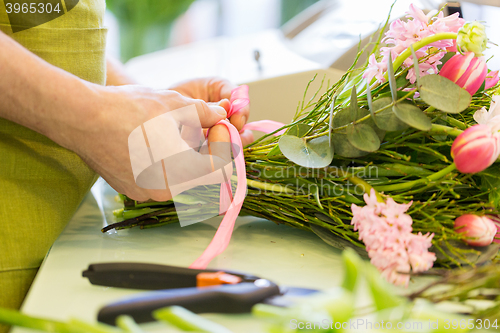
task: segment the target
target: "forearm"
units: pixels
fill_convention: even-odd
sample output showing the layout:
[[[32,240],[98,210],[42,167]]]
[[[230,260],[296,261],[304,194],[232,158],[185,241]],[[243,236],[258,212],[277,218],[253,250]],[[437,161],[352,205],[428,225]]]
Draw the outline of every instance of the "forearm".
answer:
[[[116,59],[112,57],[108,56],[106,60],[107,64],[107,68],[106,85],[109,86],[118,86],[123,85],[136,84],[135,80],[132,79],[126,72],[124,67],[122,63],[121,63]]]
[[[92,117],[91,112],[95,111],[96,95],[95,89],[99,86],[84,81],[58,68],[47,63],[21,46],[9,37],[0,32],[0,93],[0,116],[29,128],[46,136],[66,147],[70,146],[67,135],[69,131],[76,130],[84,125],[81,121],[86,117]]]

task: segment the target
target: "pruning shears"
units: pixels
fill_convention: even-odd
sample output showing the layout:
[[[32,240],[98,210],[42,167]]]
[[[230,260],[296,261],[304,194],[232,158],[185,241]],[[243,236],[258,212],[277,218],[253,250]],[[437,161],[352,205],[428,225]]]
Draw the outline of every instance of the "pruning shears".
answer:
[[[281,287],[269,280],[245,273],[225,270],[201,269],[193,269],[181,267],[140,263],[102,263],[89,265],[88,269],[83,272],[83,276],[88,278],[92,285],[133,289],[154,290],[120,300],[101,308],[98,314],[98,321],[115,326],[116,318],[121,315],[130,315],[136,322],[141,323],[153,321],[152,312],[163,307],[175,305],[181,306],[195,313],[249,313],[254,304],[263,303],[286,307],[294,303],[296,298],[318,292],[314,289],[287,287]]]

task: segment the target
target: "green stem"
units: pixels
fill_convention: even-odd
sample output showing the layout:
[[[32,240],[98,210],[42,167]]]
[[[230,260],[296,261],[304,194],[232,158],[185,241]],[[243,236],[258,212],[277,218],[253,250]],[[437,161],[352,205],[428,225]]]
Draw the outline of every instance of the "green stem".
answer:
[[[184,331],[194,331],[208,333],[232,333],[230,330],[216,323],[202,317],[180,306],[171,306],[169,307],[155,310],[152,315],[157,320],[166,322]]]
[[[31,317],[18,312],[18,311],[0,308],[0,323],[8,325],[17,326],[37,330],[49,332],[62,333],[70,333],[75,331],[70,328],[66,323],[38,318]]]
[[[285,186],[284,186],[277,184],[271,184],[257,181],[253,180],[247,179],[247,186],[248,186],[260,189],[274,193],[279,193],[279,194],[283,193],[288,194],[295,194],[295,191]]]
[[[462,130],[464,130],[468,128],[468,125],[452,117],[448,116],[447,118],[446,116],[446,122],[447,122],[451,125],[456,127]]]
[[[420,179],[403,183],[383,186],[377,186],[376,189],[378,191],[397,191],[408,190],[419,184],[424,184],[431,181],[435,181],[447,175],[456,169],[455,163],[453,163],[441,170],[425,178]]]
[[[372,189],[376,192],[375,193],[376,197],[379,202],[384,202],[384,200],[383,198],[378,191],[373,188],[372,186],[362,179],[355,176],[349,176],[348,179],[351,182],[356,185],[360,186],[366,194],[367,192],[369,195]]]
[[[440,40],[451,39],[456,39],[458,34],[449,32],[447,33],[440,33],[424,38],[416,43],[412,44],[412,46],[415,52],[421,48]],[[402,65],[407,58],[411,56],[411,48],[409,47],[394,60],[393,64],[394,72]],[[387,80],[387,72],[385,77]]]
[[[455,137],[459,136],[463,131],[459,129],[437,124],[432,124],[431,131],[430,129],[429,134],[435,134],[440,135],[444,134],[445,135],[449,135]]]

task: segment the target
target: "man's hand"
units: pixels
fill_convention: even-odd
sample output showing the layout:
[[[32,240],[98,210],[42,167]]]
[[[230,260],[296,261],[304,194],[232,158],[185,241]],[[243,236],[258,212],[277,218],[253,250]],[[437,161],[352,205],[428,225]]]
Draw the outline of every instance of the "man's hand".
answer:
[[[94,114],[95,118],[87,119],[81,129],[73,129],[70,141],[66,145],[80,155],[85,162],[105,179],[115,190],[139,201],[151,199],[158,201],[165,201],[173,198],[168,183],[166,190],[141,188],[137,185],[132,172],[129,147],[129,136],[134,130],[155,117],[166,114],[167,122],[158,135],[166,139],[161,143],[172,155],[179,154],[179,160],[165,167],[170,182],[182,182],[196,179],[211,172],[210,166],[230,166],[226,173],[230,176],[232,169],[228,131],[223,125],[213,126],[219,121],[226,118],[227,113],[223,107],[200,100],[186,97],[175,91],[169,90],[155,90],[139,86],[97,88],[99,94],[97,107],[99,111]],[[209,134],[209,143],[222,142],[226,143],[224,152],[212,150],[212,156],[208,155],[208,151],[198,151],[190,148],[190,142],[179,130],[179,125],[199,122],[202,128],[211,128]],[[178,109],[194,104],[197,113],[179,114]],[[149,131],[146,137],[150,137]]]

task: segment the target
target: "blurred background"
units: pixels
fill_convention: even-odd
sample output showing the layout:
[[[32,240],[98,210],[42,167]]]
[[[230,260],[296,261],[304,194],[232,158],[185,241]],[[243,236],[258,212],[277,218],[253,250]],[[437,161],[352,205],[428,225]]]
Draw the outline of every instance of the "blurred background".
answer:
[[[107,0],[106,25],[110,28],[108,47],[108,52],[126,62],[129,73],[140,83],[158,87],[164,87],[181,80],[193,77],[218,75],[226,77],[237,83],[245,83],[309,70],[333,68],[345,71],[352,62],[361,39],[365,44],[386,18],[393,0],[139,0]],[[488,35],[491,41],[500,44],[500,0],[470,0],[450,3],[450,11],[460,11],[466,20],[481,20],[487,22]],[[394,6],[392,19],[404,16],[411,2],[426,10],[437,10],[445,3],[441,0],[398,0]],[[489,68],[500,69],[500,54],[489,61]],[[488,58],[498,52],[499,48],[491,44],[486,56]]]

